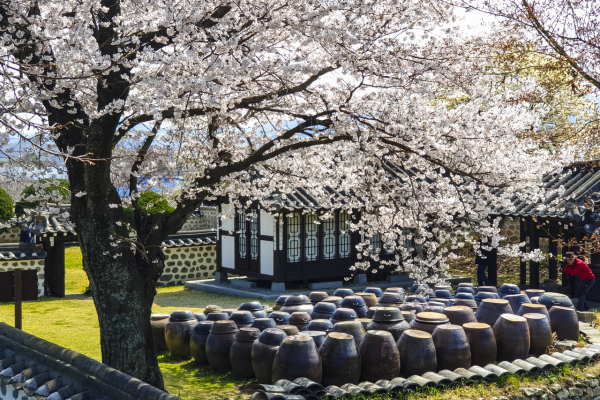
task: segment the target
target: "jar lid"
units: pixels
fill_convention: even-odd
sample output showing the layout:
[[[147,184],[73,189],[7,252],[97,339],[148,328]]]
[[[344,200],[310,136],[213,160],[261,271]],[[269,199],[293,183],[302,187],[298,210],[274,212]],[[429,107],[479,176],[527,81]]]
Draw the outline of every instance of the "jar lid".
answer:
[[[300,305],[307,304],[311,304],[311,303],[307,296],[303,295],[293,295],[288,297],[285,301],[285,305],[288,306]]]
[[[203,322],[199,322],[194,328],[193,331],[195,334],[204,335],[208,335],[214,323],[214,321],[201,321]]]
[[[206,321],[206,315],[203,313],[194,313],[195,318],[200,322],[202,321]]]
[[[204,310],[204,314],[205,314],[220,312],[222,309],[223,308],[217,305],[208,305]]]
[[[264,308],[260,302],[245,302],[247,303],[242,303],[238,309],[238,310],[249,311],[254,311],[263,310]]]
[[[346,296],[342,301],[342,307],[349,308],[359,308],[365,306],[366,304],[363,298],[359,296],[352,295],[350,296]]]
[[[308,313],[306,312],[293,312],[290,317],[288,323],[293,325],[294,324],[305,324],[309,323],[312,319]]]
[[[403,315],[399,309],[395,307],[380,307],[376,309],[373,315],[373,321],[378,322],[398,322],[404,319]]]
[[[516,294],[520,293],[520,289],[518,285],[514,284],[508,284],[504,283],[506,284],[501,285],[499,289],[500,292],[507,293],[511,293]]]
[[[234,321],[230,320],[225,320],[223,321],[215,321],[210,330],[210,333],[220,334],[227,333],[231,333],[238,332],[238,329]]]
[[[319,302],[314,306],[314,310],[315,312],[324,313],[328,313],[332,314],[337,308],[335,304],[334,303],[326,302]]]
[[[278,297],[276,301],[276,304],[281,305],[283,305],[288,297],[290,297],[290,295],[282,295]]]
[[[260,335],[258,340],[263,344],[272,345],[280,345],[287,335],[283,330],[276,328],[266,328]]]
[[[328,297],[329,296],[327,292],[311,292],[309,295],[309,299],[313,301],[319,301]]]
[[[237,324],[250,324],[254,321],[254,317],[252,313],[249,311],[236,311],[231,314],[232,315],[228,318],[233,321]]]
[[[235,339],[239,341],[253,342],[258,338],[260,334],[260,330],[256,328],[248,327],[243,327],[236,333],[235,338]]]
[[[353,320],[358,318],[358,316],[354,310],[350,308],[338,308],[333,314],[332,318],[339,321],[346,321]]]
[[[195,320],[196,318],[191,310],[176,310],[171,313],[169,319],[170,322],[180,322],[184,321]]]
[[[421,312],[417,314],[416,315],[415,319],[419,322],[432,323],[444,323],[449,321],[446,315],[440,313],[434,312]]]
[[[400,303],[401,301],[401,297],[398,293],[390,292],[384,292],[381,297],[380,296],[379,302],[384,303]]]
[[[303,332],[299,332],[299,335],[309,336],[314,338],[315,337],[323,337],[327,336],[327,332],[321,331],[301,331]]]
[[[278,328],[282,330],[289,336],[293,335],[297,335],[299,332],[298,328],[296,326],[292,325],[278,325]]]
[[[215,321],[226,320],[229,318],[228,314],[220,312],[216,312],[212,313],[209,313],[207,316],[207,320],[210,321]]]
[[[288,320],[289,322],[290,315],[289,313],[278,311],[273,311],[269,316],[269,318],[273,319],[277,324],[283,323],[287,324]]]

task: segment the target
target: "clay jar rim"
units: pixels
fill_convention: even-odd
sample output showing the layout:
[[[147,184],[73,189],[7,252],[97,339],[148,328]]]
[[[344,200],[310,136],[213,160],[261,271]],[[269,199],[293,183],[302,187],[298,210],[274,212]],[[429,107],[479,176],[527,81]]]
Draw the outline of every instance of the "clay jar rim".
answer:
[[[401,301],[401,297],[398,293],[390,292],[386,292],[380,297],[379,301],[385,303],[397,303]]]
[[[372,320],[375,322],[399,322],[405,319],[404,317],[399,309],[395,307],[381,307],[374,312]]]
[[[445,325],[440,325],[436,327],[432,336],[436,334],[437,331],[442,331],[440,332],[449,331],[464,331],[464,330],[461,325],[447,324],[443,324]]]
[[[445,308],[445,311],[454,312],[466,312],[467,310],[472,311],[470,307],[462,305],[454,305]]]
[[[238,330],[237,326],[234,321],[230,320],[225,320],[221,321],[215,321],[210,330],[210,333],[220,334],[229,333],[233,333],[238,332]]]
[[[477,322],[471,322],[463,324],[463,328],[465,331],[468,330],[485,330],[492,329],[492,328],[489,324],[485,323]]]
[[[498,291],[504,293],[518,294],[520,293],[520,289],[517,285],[511,284],[502,284],[498,290]]]
[[[456,299],[475,300],[475,296],[471,293],[462,292],[460,293],[456,293],[455,298]]]
[[[194,327],[193,331],[195,334],[204,335],[208,335],[214,323],[214,321],[201,321]]]
[[[354,337],[352,335],[342,332],[331,332],[325,340],[329,340],[330,337],[332,340],[341,341],[354,341]]]
[[[528,320],[530,319],[533,320],[538,320],[547,319],[546,315],[539,313],[526,313],[521,316]]]
[[[192,320],[196,320],[196,318],[191,310],[176,310],[171,313],[169,319],[170,322],[182,322]]]
[[[319,337],[321,336],[325,337],[327,336],[327,332],[321,331],[303,331],[298,334],[299,335],[300,335],[312,337]]]
[[[254,322],[254,318],[253,314],[249,311],[244,310],[242,311],[236,311],[228,318],[233,321],[237,324],[250,324]]]
[[[508,323],[518,323],[527,322],[526,318],[514,314],[504,313],[499,316],[499,320],[501,318]]]
[[[315,292],[311,292],[309,295],[309,299],[312,300],[313,300],[313,298],[319,299],[323,299],[329,297],[329,294],[326,292],[317,291]]]
[[[307,296],[303,295],[290,295],[285,301],[284,305],[287,306],[294,306],[299,305],[312,304]]]
[[[302,342],[308,344],[312,342],[314,345],[314,341],[311,336],[305,335],[295,334],[297,335],[292,335],[288,336],[283,340],[282,345],[286,344],[290,345],[295,343]]]
[[[387,287],[384,293],[396,293],[402,296],[402,295],[406,294],[406,292],[403,288],[399,287]]]
[[[383,293],[384,292],[380,289],[382,288],[374,287],[366,287],[363,291],[363,293],[372,293],[376,295],[376,297],[380,297]]]
[[[366,306],[366,304],[363,298],[359,296],[353,295],[349,296],[346,296],[342,301],[342,308],[359,308],[365,306]]]
[[[435,296],[439,298],[448,299],[452,298],[452,294],[449,290],[445,289],[436,289],[435,292]]]
[[[287,335],[283,330],[276,328],[267,328],[260,334],[258,339],[260,343],[268,345],[278,345],[284,340]]]
[[[285,302],[287,298],[291,296],[292,295],[282,295],[277,298],[276,303],[278,305],[284,305]]]
[[[344,298],[348,296],[352,296],[354,295],[354,291],[352,289],[348,288],[337,288],[334,293],[333,295],[336,296]],[[344,293],[344,296],[338,296],[340,295],[335,293]]]
[[[152,314],[151,317],[151,321],[158,321],[170,318],[170,315],[168,314]]]
[[[260,332],[259,329],[255,328],[248,327],[244,327],[239,329],[235,336],[235,339],[239,341],[252,342],[254,342],[260,336]]]
[[[255,311],[264,310],[264,309],[263,305],[259,302],[246,302],[241,304],[238,308],[238,310],[243,311]]]
[[[363,340],[363,342],[369,338],[378,338],[376,339],[387,337],[391,337],[393,341],[393,336],[391,332],[382,330],[370,330],[366,332],[365,337]]]
[[[509,303],[509,301],[508,300],[500,299],[492,298],[494,299],[483,299],[481,300],[481,304],[497,304],[508,305]]]
[[[292,331],[294,333],[288,335],[286,331],[286,335],[290,336],[297,335],[299,332],[298,327],[294,325],[290,325],[289,324],[285,325],[279,325],[278,328],[279,329],[283,330],[285,333],[285,328]]]
[[[333,296],[329,296],[321,301],[321,302],[334,303],[334,302],[343,300],[343,297],[332,295]]]
[[[229,319],[229,315],[225,313],[219,312],[215,312],[213,313],[209,313],[207,316],[207,320],[210,321],[218,321],[227,320]]]
[[[440,313],[432,312],[422,312],[416,314],[415,319],[417,322],[428,323],[445,323],[449,322],[449,320],[446,315]]]

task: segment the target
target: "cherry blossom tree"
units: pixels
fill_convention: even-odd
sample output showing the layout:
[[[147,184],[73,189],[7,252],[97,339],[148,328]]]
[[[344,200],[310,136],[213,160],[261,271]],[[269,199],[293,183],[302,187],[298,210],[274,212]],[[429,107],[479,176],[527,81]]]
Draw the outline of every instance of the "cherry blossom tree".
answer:
[[[0,108],[0,135],[4,147],[15,137],[47,155],[29,173],[68,177],[71,191],[71,218],[77,230],[99,320],[103,362],[158,387],[164,387],[154,350],[149,318],[164,259],[160,242],[180,229],[190,214],[203,202],[225,194],[240,208],[253,198],[276,212],[276,201],[297,186],[305,187],[332,208],[361,209],[364,215],[349,226],[369,236],[379,232],[398,263],[418,278],[427,279],[431,270],[444,270],[444,261],[468,230],[480,230],[497,245],[497,223],[489,220],[494,207],[510,207],[511,196],[542,196],[532,189],[544,173],[558,167],[561,158],[539,148],[539,144],[518,134],[538,126],[541,117],[518,99],[539,89],[533,80],[501,91],[490,91],[489,77],[478,74],[489,59],[475,50],[486,38],[463,37],[452,9],[435,1],[383,0],[288,1],[276,0],[218,1],[56,0],[0,0]],[[180,190],[170,198],[173,212],[145,213],[138,201],[141,190],[160,187],[169,178],[178,179]],[[428,249],[426,258],[414,259],[404,244],[407,234]],[[135,227],[124,223],[124,206],[134,210]],[[367,239],[360,247],[367,258],[371,246]]]

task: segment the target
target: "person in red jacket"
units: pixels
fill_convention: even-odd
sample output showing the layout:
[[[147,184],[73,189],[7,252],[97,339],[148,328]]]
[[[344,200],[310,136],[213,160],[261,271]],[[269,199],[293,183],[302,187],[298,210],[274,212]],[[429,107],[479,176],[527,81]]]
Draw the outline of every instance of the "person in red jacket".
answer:
[[[577,309],[579,311],[588,311],[589,307],[586,302],[585,297],[595,283],[595,277],[590,268],[585,262],[575,257],[574,252],[567,252],[565,258],[567,262],[567,266],[563,267],[564,272],[565,272],[572,276],[579,275],[580,281],[576,295],[578,300]]]

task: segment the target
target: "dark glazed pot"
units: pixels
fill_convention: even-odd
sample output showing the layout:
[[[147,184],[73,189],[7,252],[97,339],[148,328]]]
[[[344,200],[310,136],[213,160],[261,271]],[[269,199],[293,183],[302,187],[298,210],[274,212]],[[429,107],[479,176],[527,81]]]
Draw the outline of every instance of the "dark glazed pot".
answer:
[[[525,293],[530,299],[534,297],[538,297],[542,296],[545,292],[545,290],[539,289],[527,289],[525,292]]]
[[[344,321],[334,325],[333,330],[335,332],[345,333],[351,335],[354,339],[358,347],[364,339],[366,332],[361,322],[357,321]]]
[[[312,313],[311,314],[311,319],[327,319],[331,318],[337,307],[334,303],[324,302],[320,302],[315,305]]]
[[[449,320],[446,315],[440,313],[430,312],[423,312],[416,314],[414,320],[410,323],[411,329],[415,329],[424,331],[432,334],[437,326],[441,325],[448,324]]]
[[[572,301],[571,301],[568,296],[558,293],[549,292],[545,293],[538,298],[538,303],[546,306],[550,310],[553,306],[568,307],[573,307]]]
[[[384,323],[372,321],[367,325],[366,329],[367,331],[372,330],[378,330],[387,331],[391,333],[393,337],[395,342],[397,342],[405,331],[411,329],[411,327],[409,323],[403,320],[399,322]]]
[[[328,386],[330,385],[341,386],[347,383],[355,384],[359,383],[361,370],[361,361],[356,344],[353,337],[347,334],[338,332],[332,332],[325,340],[318,351],[322,362],[323,373],[322,380],[323,385]]]
[[[367,293],[371,293],[375,294],[377,298],[379,298],[383,295],[383,291],[380,288],[376,287],[368,287],[362,292]]]
[[[351,321],[355,320],[359,317],[353,309],[345,308],[338,308],[334,313],[331,318],[331,321],[334,325],[339,322],[346,321]]]
[[[455,298],[456,299],[463,299],[474,300],[475,298],[473,294],[469,293],[456,293]]]
[[[318,350],[322,344],[327,336],[327,333],[322,331],[310,331],[306,330],[299,333],[299,335],[302,335],[311,337],[315,343],[317,347]]]
[[[531,304],[531,300],[527,296],[526,294],[516,294],[514,295],[510,295],[504,296],[503,300],[508,300],[512,310],[516,314],[520,308],[522,304]]]
[[[229,315],[227,313],[221,312],[212,312],[214,313],[209,313],[207,316],[207,321],[218,321],[227,320],[229,319]]]
[[[432,335],[423,331],[410,329],[405,331],[397,343],[398,348],[401,360],[401,376],[408,377],[415,375],[421,375],[427,372],[433,372],[437,371],[437,361],[436,350],[433,342]]]
[[[278,325],[277,328],[283,330],[286,334],[288,336],[298,335],[299,331],[297,327],[293,325]]]
[[[462,326],[466,323],[472,323],[477,322],[475,315],[470,307],[466,306],[452,306],[444,308],[444,313],[448,318],[450,324]]]
[[[463,282],[458,284],[458,288],[465,287],[467,287],[474,288],[474,284],[472,283],[467,282]]]
[[[290,313],[298,311],[301,312],[305,312],[312,313],[314,307],[306,295],[293,295],[288,297],[285,301],[284,306],[279,310],[281,311]]]
[[[277,326],[276,321],[272,318],[256,318],[252,324],[251,326],[252,328],[256,328],[262,331],[268,328],[276,328]]]
[[[401,311],[404,318],[409,324],[413,321],[416,315],[414,311],[408,310],[405,310]]]
[[[379,299],[379,303],[402,304],[402,296],[397,293],[391,292],[385,292]]]
[[[333,324],[327,319],[314,319],[308,324],[307,329],[309,331],[317,331],[330,332],[333,328]]]
[[[483,299],[480,303],[476,315],[477,321],[481,323],[485,323],[493,327],[496,321],[500,315],[508,313],[512,315],[513,311],[509,304],[508,300],[500,299]]]
[[[400,294],[398,295],[402,296],[406,295],[406,291],[403,288],[399,287],[388,287],[385,291],[385,292],[390,293],[390,292]]]
[[[447,305],[452,306],[465,306],[470,307],[473,311],[477,311],[478,306],[475,300],[469,299],[456,299],[450,304]]]
[[[484,292],[493,293],[497,294],[498,293],[498,289],[494,286],[479,286],[477,289],[477,293]]]
[[[441,290],[447,290],[453,295],[454,295],[454,291],[452,287],[453,286],[447,285],[437,285],[434,287],[434,291]]]
[[[471,365],[483,367],[496,361],[497,353],[497,346],[493,330],[488,324],[475,322],[462,325],[468,339],[471,351]]]
[[[234,312],[238,311],[238,309],[231,308],[221,309],[221,313],[224,313],[228,315],[229,318]]]
[[[392,307],[380,307],[375,310],[372,318],[374,322],[390,323],[394,323],[399,322],[404,320],[402,313],[398,308]]]
[[[472,287],[466,287],[462,286],[464,287],[458,287],[455,293],[455,296],[461,293],[464,293],[474,295],[475,293],[475,289]]]
[[[505,283],[499,287],[498,292],[501,298],[503,298],[508,295],[518,294],[520,293],[520,289],[518,285]]]
[[[285,302],[285,300],[291,295],[282,295],[277,298],[275,306],[273,307],[273,311],[278,311],[284,306]]]
[[[335,304],[336,306],[336,308],[341,308],[341,305],[343,298],[338,296],[329,296],[329,297],[323,300],[322,302]]]
[[[558,340],[572,340],[577,342],[579,337],[579,324],[576,311],[570,307],[554,306],[550,309],[549,313],[552,331],[556,332]]]
[[[206,314],[202,313],[194,313],[194,315],[196,318],[198,322],[206,321]]]
[[[526,359],[528,355],[530,346],[530,338],[527,320],[523,317],[512,314],[502,314],[498,319],[493,327],[494,335],[495,336],[498,350],[497,353],[497,361],[507,361],[511,362],[518,358],[521,359]]]
[[[241,328],[236,334],[230,349],[230,362],[234,376],[245,378],[250,378],[254,376],[254,371],[253,371],[251,354],[254,341],[258,339],[260,332],[257,328]]]
[[[254,322],[254,318],[253,314],[249,311],[245,310],[241,311],[237,311],[233,312],[229,318],[231,320],[235,322],[238,328],[249,327]]]
[[[529,353],[539,356],[546,353],[547,348],[553,345],[553,341],[550,323],[548,318],[544,314],[536,313],[527,313],[522,316],[527,320],[530,338],[530,348]]]
[[[377,304],[378,300],[377,296],[373,293],[366,293],[362,292],[364,293],[356,293],[356,296],[360,296],[363,300],[368,308],[375,306]]]
[[[543,304],[539,304],[527,303],[526,304],[522,304],[517,313],[517,315],[522,316],[525,314],[532,313],[537,313],[544,314],[547,318],[550,322],[550,318],[548,310]]]
[[[306,312],[293,312],[289,320],[288,324],[296,326],[300,332],[301,331],[306,330],[306,328],[310,322],[312,320],[311,319],[310,315]]]
[[[376,310],[386,308],[383,306],[373,306],[375,307],[370,307],[368,311],[367,312],[367,318],[372,318]],[[398,308],[396,307],[390,307],[393,308]]]
[[[309,379],[319,384],[322,379],[322,365],[315,342],[310,336],[298,335],[285,337],[274,358],[271,377],[273,382],[283,379],[292,381],[297,378],[304,377]]]
[[[330,295],[326,292],[318,291],[316,292],[311,292],[308,297],[311,302],[312,305],[314,306],[318,303],[322,301]]]
[[[461,326],[448,324],[449,325],[441,325],[436,328],[432,335],[437,357],[437,365],[439,370],[447,369],[452,371],[458,368],[463,368],[468,369],[471,365],[471,352],[469,343],[465,332]]]
[[[424,308],[424,306],[418,303],[407,303],[402,307],[402,311],[412,311],[416,314],[423,312]]]
[[[346,296],[342,301],[342,308],[349,308],[354,310],[359,318],[364,318],[367,314],[368,308],[363,298],[359,296],[353,296]]]
[[[426,303],[426,299],[424,296],[420,295],[408,295],[410,296],[406,296],[405,302],[408,303],[415,303],[413,302],[422,303]]]
[[[252,301],[254,302],[250,302],[242,303],[238,309],[238,310],[247,311],[257,311],[262,310],[264,309],[261,303],[257,301]]]
[[[400,375],[400,357],[396,343],[391,333],[386,331],[368,331],[359,347],[359,351],[361,360],[361,380],[366,381],[375,382],[381,379],[391,380]]]
[[[348,288],[339,288],[334,292],[333,296],[344,298],[348,296],[352,296],[354,295],[354,291],[352,289]]]
[[[157,352],[166,351],[168,350],[165,337],[165,328],[169,320],[169,314],[152,314],[151,317],[151,324],[155,348]]]
[[[257,380],[262,384],[269,384],[273,383],[271,376],[273,361],[281,343],[285,339],[286,335],[285,332],[279,329],[269,328],[262,332],[258,339],[254,341],[251,354],[252,367]]]
[[[270,318],[274,320],[277,325],[287,325],[289,321],[290,315],[289,313],[280,311],[273,311],[269,316],[268,318]]]
[[[475,296],[475,300],[478,307],[483,299],[500,299],[499,295],[497,293],[485,292],[478,292]]]
[[[190,358],[191,354],[190,349],[190,343],[191,331],[198,323],[194,315],[191,311],[182,311],[178,310],[171,313],[169,320],[165,328],[165,340],[169,351],[174,357],[185,358],[185,359]]]
[[[206,355],[211,367],[221,371],[227,370],[231,370],[230,355],[230,349],[235,339],[235,335],[239,331],[234,321],[230,320],[226,321],[215,321],[210,331],[206,344]]]
[[[207,315],[211,313],[219,313],[221,312],[223,308],[219,306],[215,305],[209,305],[204,309],[203,313]]]
[[[191,354],[197,364],[205,365],[209,363],[208,362],[205,349],[207,340],[214,321],[204,321],[197,324],[194,328],[191,334],[190,342],[190,346]]]

